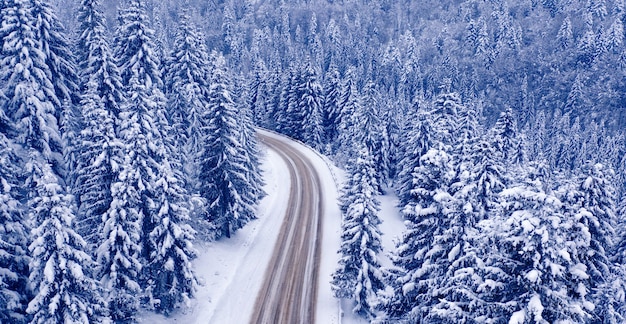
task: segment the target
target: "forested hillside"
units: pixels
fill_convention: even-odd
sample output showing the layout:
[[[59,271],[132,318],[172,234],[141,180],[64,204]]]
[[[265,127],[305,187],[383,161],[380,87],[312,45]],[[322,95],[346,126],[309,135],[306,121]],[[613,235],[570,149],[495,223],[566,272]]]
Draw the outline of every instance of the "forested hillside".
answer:
[[[234,101],[236,91],[222,55],[208,49],[186,11],[179,12],[179,27],[170,49],[161,46],[144,2],[132,0],[120,5],[114,31],[110,32],[99,0],[83,0],[69,15],[77,20],[64,22],[77,29],[67,31],[55,12],[67,13],[67,7],[54,9],[46,0],[5,0],[1,6],[0,137],[0,323],[133,323],[141,308],[167,314],[187,306],[197,291],[198,282],[190,263],[196,253],[192,241],[228,237],[255,217],[256,204],[263,195],[256,142],[248,108]]]
[[[254,207],[263,194],[253,125],[277,131],[316,148],[349,171],[340,203],[344,216],[340,266],[331,281],[337,297],[354,300],[354,312],[373,321],[396,323],[623,323],[626,319],[626,222],[626,47],[625,40],[626,0],[426,0],[280,0],[126,0],[3,0],[1,9],[0,144],[0,321],[19,322],[71,319],[77,322],[132,321],[139,307],[169,314],[191,299],[198,284],[190,266],[193,239],[225,239],[256,217]],[[393,267],[383,269],[376,257],[380,250],[376,195],[395,190],[406,228],[393,253]]]

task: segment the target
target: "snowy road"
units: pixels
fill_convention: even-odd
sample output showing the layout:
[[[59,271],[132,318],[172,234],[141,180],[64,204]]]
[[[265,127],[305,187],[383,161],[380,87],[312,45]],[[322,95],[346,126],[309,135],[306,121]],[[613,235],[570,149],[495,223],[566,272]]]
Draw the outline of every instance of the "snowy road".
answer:
[[[315,319],[322,237],[321,224],[324,207],[321,181],[316,169],[308,158],[290,144],[277,138],[259,134],[261,142],[280,155],[287,165],[291,182],[286,213],[273,254],[265,273],[265,277],[255,304],[250,323],[315,323]]]

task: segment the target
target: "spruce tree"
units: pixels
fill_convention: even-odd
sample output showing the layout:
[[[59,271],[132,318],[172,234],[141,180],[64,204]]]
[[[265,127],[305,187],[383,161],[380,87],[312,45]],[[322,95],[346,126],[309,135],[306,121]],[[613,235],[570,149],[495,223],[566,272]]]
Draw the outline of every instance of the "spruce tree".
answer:
[[[189,219],[189,212],[186,206],[186,193],[165,159],[161,169],[162,178],[156,181],[156,192],[160,193],[156,200],[159,207],[157,218],[159,222],[155,224],[154,229],[149,234],[149,259],[144,274],[148,282],[147,291],[155,309],[160,313],[169,314],[176,309],[185,306],[189,306],[189,301],[194,295],[197,289],[197,280],[191,266],[191,261],[195,256],[195,251],[192,242],[195,232],[187,223]]]
[[[428,113],[418,112],[410,115],[415,118],[409,118],[410,124],[406,126],[403,135],[403,150],[400,162],[400,170],[398,174],[398,195],[401,207],[405,205],[411,200],[411,190],[413,187],[413,173],[415,169],[420,166],[420,158],[433,146],[432,135],[432,126],[430,117]]]
[[[80,158],[77,165],[75,186],[73,190],[79,206],[77,218],[77,230],[90,245],[98,245],[101,239],[102,217],[108,209],[111,201],[111,185],[116,180],[122,158],[122,144],[119,138],[120,114],[123,97],[120,73],[113,57],[106,35],[106,22],[100,8],[100,0],[83,0],[79,9],[78,18],[80,23],[77,50],[78,64],[80,68],[81,86],[81,106],[83,118],[83,129],[78,133],[75,151],[80,152]]]
[[[280,91],[277,91],[277,96],[275,102],[275,106],[274,110],[275,114],[275,119],[273,123],[274,129],[282,134],[293,137],[295,138],[294,133],[293,125],[296,125],[295,118],[295,114],[289,113],[290,107],[295,104],[296,96],[295,88],[297,83],[297,78],[298,76],[294,67],[292,67],[282,76]]]
[[[298,112],[302,115],[300,127],[303,133],[301,138],[298,138],[313,148],[319,150],[322,145],[323,128],[322,121],[322,109],[323,91],[316,74],[315,70],[309,65],[301,72],[300,84],[298,84]]]
[[[122,63],[120,67],[122,81],[125,85],[126,100],[122,107],[120,131],[119,136],[124,146],[124,155],[130,158],[127,173],[132,174],[133,179],[130,184],[141,198],[131,203],[130,207],[140,209],[141,240],[144,262],[149,259],[150,248],[148,236],[160,221],[158,214],[160,193],[157,191],[155,183],[164,176],[171,176],[161,174],[163,165],[174,165],[175,145],[167,117],[165,96],[162,91],[163,86],[159,67],[160,61],[155,53],[154,32],[148,25],[148,19],[144,2],[140,0],[132,0],[127,7],[120,12],[120,23],[115,36],[115,51],[117,59]],[[176,177],[180,179],[180,170],[173,170]],[[120,181],[124,181],[120,176]]]
[[[361,97],[357,87],[356,71],[351,67],[346,73],[342,96],[340,100],[341,104],[338,118],[339,122],[338,126],[339,140],[339,152],[349,150],[351,146],[354,126],[356,122],[355,115],[357,111],[361,110]]]
[[[493,233],[497,248],[492,253],[497,256],[485,265],[499,269],[503,275],[494,284],[502,287],[491,292],[498,295],[496,306],[500,306],[499,318],[538,323],[567,322],[584,322],[590,320],[594,307],[588,296],[589,286],[585,283],[589,277],[587,266],[581,262],[577,255],[579,248],[586,244],[569,240],[572,233],[584,233],[585,229],[578,226],[573,215],[566,214],[567,207],[550,189],[547,184],[542,164],[535,164],[527,169],[527,173],[520,176],[521,180],[513,186],[502,191],[500,195],[503,200],[501,218],[492,220],[493,228],[488,233]],[[507,305],[516,305],[515,309],[501,308]],[[584,240],[584,235],[578,238]]]
[[[338,128],[340,121],[341,98],[342,94],[341,83],[341,79],[339,73],[335,67],[328,71],[324,80],[324,97],[322,109],[322,122],[325,132],[323,137],[325,144],[334,144],[338,139]]]
[[[47,53],[42,47],[42,42],[35,26],[32,3],[27,0],[6,0],[2,15],[2,67],[0,71],[0,84],[2,84],[2,95],[0,100],[4,115],[10,124],[7,135],[17,143],[27,148],[32,148],[36,150],[53,165],[54,170],[59,174],[64,173],[63,146],[58,121],[61,114],[60,100],[56,95],[54,86],[50,78],[53,74],[47,64]]]
[[[250,189],[245,191],[245,199],[247,199],[250,205],[256,206],[258,203],[266,194],[262,187],[265,184],[263,179],[261,167],[260,157],[262,153],[259,146],[258,139],[254,123],[252,119],[252,112],[249,106],[245,102],[239,104],[238,125],[240,125],[240,132],[241,154],[243,154],[246,173],[246,177],[249,181]]]
[[[371,154],[366,147],[362,147],[356,160],[349,170],[349,175],[342,194],[342,199],[344,207],[342,225],[342,243],[339,251],[341,255],[338,268],[333,275],[332,286],[335,297],[342,298],[348,298],[354,301],[353,312],[369,319],[374,319],[377,305],[377,294],[385,288],[377,255],[382,251],[381,240],[381,233],[378,226],[381,222],[377,215],[380,210],[380,202],[375,198],[377,183],[376,172]]]
[[[112,320],[118,323],[131,323],[135,321],[135,316],[139,308],[139,296],[141,288],[138,282],[142,266],[141,259],[141,226],[140,222],[143,217],[140,205],[141,196],[136,188],[138,183],[141,183],[141,174],[131,167],[131,161],[137,158],[127,154],[121,166],[121,170],[116,181],[111,188],[112,200],[109,208],[103,218],[102,240],[96,251],[97,257],[97,277],[107,293],[104,297]]]
[[[194,191],[197,186],[198,167],[197,162],[198,155],[201,150],[201,143],[200,130],[205,123],[201,118],[207,108],[208,102],[207,98],[210,84],[210,65],[207,51],[201,36],[192,22],[188,12],[184,11],[180,15],[180,27],[174,38],[174,47],[167,60],[165,68],[166,92],[168,96],[168,117],[172,122],[172,128],[176,135],[176,143],[179,148],[180,158],[186,163],[182,166],[187,176],[187,188]]]
[[[82,0],[78,15],[78,19],[80,24],[77,48],[78,65],[80,69],[81,83],[84,95],[85,89],[90,81],[95,81],[98,88],[97,94],[101,98],[105,110],[114,116],[114,121],[118,119],[121,111],[121,105],[124,100],[123,93],[123,88],[120,73],[108,41],[106,30],[106,21],[100,7],[101,5],[99,0]],[[115,123],[116,130],[119,125]]]
[[[85,252],[86,244],[82,237],[72,229],[74,217],[73,197],[64,192],[48,164],[38,165],[39,161],[31,160],[30,165],[31,180],[34,187],[34,196],[30,201],[30,217],[36,225],[32,232],[32,242],[29,248],[32,255],[30,281],[35,290],[35,297],[30,301],[27,312],[33,316],[31,323],[98,323],[102,321],[103,304],[96,282],[90,276],[90,268],[93,262],[90,256]]]
[[[435,277],[436,284],[432,293],[436,302],[425,319],[432,322],[453,323],[466,322],[477,316],[488,314],[494,306],[490,304],[491,300],[483,296],[483,291],[490,288],[491,276],[498,274],[490,268],[485,268],[484,263],[491,255],[491,248],[479,228],[480,221],[493,219],[500,202],[498,194],[504,189],[504,167],[496,157],[494,149],[486,138],[479,137],[474,139],[467,139],[463,141],[470,144],[464,157],[457,157],[457,169],[450,189],[453,198],[447,208],[447,217],[442,224],[444,230],[440,237],[435,237],[436,246],[447,252],[442,259],[433,261],[446,272],[433,273],[430,278]]]
[[[111,185],[116,181],[120,166],[123,160],[123,146],[115,132],[115,115],[105,108],[105,104],[100,98],[98,80],[90,77],[90,81],[86,86],[85,93],[81,101],[85,122],[85,126],[78,136],[80,145],[78,149],[81,153],[81,168],[78,172],[76,187],[74,191],[80,202],[76,224],[78,233],[91,245],[96,246],[102,239],[102,218],[109,208],[112,200],[111,191]]]
[[[501,159],[508,165],[514,161],[517,148],[519,144],[518,133],[514,115],[512,109],[508,108],[505,112],[501,113],[492,131],[492,136],[495,149]]]
[[[585,171],[578,180],[573,189],[571,185],[565,187],[563,201],[569,204],[568,210],[576,221],[570,240],[572,244],[576,244],[576,250],[572,258],[584,265],[588,278],[580,283],[588,289],[584,294],[589,293],[588,300],[595,305],[594,313],[596,320],[611,316],[614,298],[610,297],[613,292],[614,272],[619,272],[610,259],[611,252],[614,250],[616,234],[615,228],[617,223],[616,208],[614,199],[615,195],[611,179],[614,172],[600,164],[587,163]]]
[[[54,88],[55,106],[60,107],[67,98],[72,104],[77,104],[79,99],[78,86],[77,84],[78,80],[74,57],[72,53],[65,33],[64,28],[56,16],[49,2],[40,0],[30,0],[35,34],[40,44],[40,48],[45,56],[45,62],[50,72],[50,80]]]
[[[202,118],[208,122],[202,129],[203,142],[203,150],[200,154],[200,171],[199,175],[200,187],[200,194],[207,202],[206,220],[212,229],[204,231],[203,235],[216,238],[228,237],[251,220],[256,218],[254,207],[246,198],[245,192],[250,189],[250,179],[245,178],[249,175],[246,171],[246,157],[242,154],[240,138],[241,129],[237,124],[237,112],[235,103],[231,96],[232,90],[229,77],[225,68],[225,62],[223,56],[216,56],[212,81],[209,94],[209,106]]]
[[[75,60],[66,37],[64,29],[53,10],[51,5],[48,1],[36,0],[31,0],[31,10],[35,35],[45,58],[45,63],[54,91],[49,97],[55,108],[55,117],[60,128],[60,133],[63,139],[61,152],[64,156],[65,165],[62,169],[55,165],[56,170],[68,186],[73,186],[76,180],[75,175],[80,152],[75,149],[74,134],[80,131],[82,119],[81,112],[77,105],[80,100]]]
[[[25,323],[27,318],[25,312],[27,303],[30,296],[28,285],[29,266],[30,258],[27,250],[29,237],[28,228],[21,201],[20,188],[23,170],[19,166],[25,164],[13,149],[13,145],[0,130],[0,322],[7,323]]]
[[[252,113],[252,118],[258,126],[269,128],[271,127],[272,114],[273,110],[272,103],[272,99],[271,76],[268,76],[268,72],[263,61],[259,60],[254,63],[253,77],[248,84],[248,90],[246,100],[247,105],[249,106]]]
[[[455,174],[454,169],[453,158],[447,153],[451,148],[439,144],[438,148],[431,148],[420,159],[420,166],[414,169],[410,202],[402,208],[407,227],[397,244],[392,256],[393,265],[400,271],[392,271],[389,278],[390,284],[393,289],[393,295],[384,302],[384,309],[388,319],[405,319],[411,322],[418,322],[426,317],[437,299],[436,289],[440,283],[441,275],[445,273],[447,265],[457,256],[460,246],[456,248],[456,242],[450,237],[460,235],[450,231],[450,216],[453,198],[450,186]]]
[[[386,144],[383,139],[384,129],[380,117],[380,111],[378,106],[379,94],[372,82],[368,82],[363,91],[363,96],[362,105],[354,113],[353,117],[355,122],[351,131],[353,143],[357,143],[365,145],[372,154],[374,159],[377,181],[377,185],[376,189],[378,193],[382,193],[381,187],[386,180],[385,175],[387,174],[388,166],[385,157],[388,152],[385,152]]]
[[[299,140],[316,149],[321,147],[321,136],[323,135],[322,122],[322,101],[323,97],[321,85],[317,79],[316,73],[308,63],[306,66],[296,68],[294,74],[290,83],[288,83],[286,102],[284,101],[287,105],[280,122],[280,131],[284,134],[293,138]]]

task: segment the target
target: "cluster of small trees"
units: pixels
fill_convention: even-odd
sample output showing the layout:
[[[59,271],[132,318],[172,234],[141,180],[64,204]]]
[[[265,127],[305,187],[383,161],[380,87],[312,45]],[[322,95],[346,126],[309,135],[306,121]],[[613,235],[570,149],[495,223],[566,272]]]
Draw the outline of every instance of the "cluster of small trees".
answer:
[[[578,169],[565,173],[552,170],[542,154],[527,158],[527,142],[517,129],[512,109],[503,113],[492,128],[484,130],[477,121],[475,111],[462,103],[457,94],[441,94],[430,104],[419,104],[414,121],[404,131],[401,143],[405,143],[397,185],[400,207],[407,227],[391,255],[393,266],[382,270],[376,256],[380,250],[374,170],[371,157],[363,150],[348,169],[348,177],[340,203],[344,215],[340,265],[332,280],[336,297],[353,299],[355,312],[373,321],[385,323],[482,323],[499,322],[522,323],[586,322],[619,323],[624,321],[624,263],[620,256],[624,254],[624,222],[618,216],[613,170],[599,163],[589,162]]]
[[[48,2],[39,0],[6,0],[1,2],[0,139],[0,322],[67,323],[133,322],[138,309],[143,306],[167,314],[187,304],[197,289],[197,281],[190,262],[196,256],[192,243],[196,234],[208,240],[228,236],[255,217],[255,205],[262,195],[258,156],[250,115],[245,105],[239,105],[232,99],[233,87],[222,56],[208,53],[203,39],[186,12],[180,12],[180,26],[170,50],[157,47],[143,0],[131,0],[120,9],[118,25],[111,43],[98,0],[82,0],[78,14],[79,27],[76,44],[71,44]],[[190,227],[193,221],[198,232]]]

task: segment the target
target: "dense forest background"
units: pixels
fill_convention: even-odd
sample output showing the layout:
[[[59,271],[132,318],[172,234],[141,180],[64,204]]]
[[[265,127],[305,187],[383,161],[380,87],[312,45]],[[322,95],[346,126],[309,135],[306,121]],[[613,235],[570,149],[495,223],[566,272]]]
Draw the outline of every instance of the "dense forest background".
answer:
[[[626,315],[624,304],[626,180],[626,86],[625,1],[572,1],[320,1],[78,1],[3,0],[2,7],[0,90],[0,320],[13,322],[96,321],[133,322],[140,307],[168,314],[188,304],[198,286],[191,265],[193,240],[225,239],[256,217],[254,207],[263,194],[253,125],[272,129],[319,149],[348,171],[340,205],[343,213],[341,259],[331,284],[336,297],[353,300],[354,312],[375,322],[442,323],[532,323],[561,322],[621,323]],[[381,252],[377,195],[394,190],[407,228],[391,254],[393,266],[383,270],[375,255]]]
[[[528,155],[543,154],[553,168],[565,170],[575,169],[587,160],[602,161],[611,165],[619,177],[624,174],[624,137],[621,131],[625,123],[624,33],[625,5],[622,1],[586,0],[582,1],[321,1],[155,1],[148,4],[148,10],[154,20],[158,46],[163,49],[169,48],[177,28],[177,11],[186,5],[193,8],[193,20],[202,29],[208,49],[223,53],[239,88],[257,92],[256,84],[250,85],[247,79],[261,84],[262,98],[268,102],[279,99],[281,89],[292,71],[311,68],[318,83],[327,89],[332,78],[353,82],[360,94],[368,83],[374,84],[379,114],[394,137],[406,123],[418,101],[428,102],[442,92],[457,92],[464,104],[476,110],[483,127],[491,127],[504,109],[513,108],[518,128],[526,135]],[[74,1],[57,1],[63,21],[70,31],[75,26]],[[111,31],[115,25],[118,2],[105,0],[104,5]],[[259,114],[257,124],[268,126],[270,117]],[[261,107],[255,113],[262,114],[272,108]],[[616,184],[621,194],[623,184],[622,179]]]

